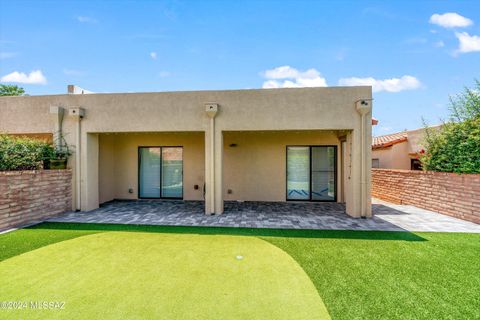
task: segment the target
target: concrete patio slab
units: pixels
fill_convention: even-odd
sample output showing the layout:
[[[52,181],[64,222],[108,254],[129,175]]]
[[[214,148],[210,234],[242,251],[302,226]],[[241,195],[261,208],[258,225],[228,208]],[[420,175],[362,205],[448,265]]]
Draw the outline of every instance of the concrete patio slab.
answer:
[[[444,232],[461,232],[480,233],[480,225],[475,223],[424,209],[409,205],[398,205],[373,198],[372,203],[376,217],[410,231],[421,231]]]
[[[410,206],[392,204],[374,199],[373,204],[374,219],[357,219],[349,217],[345,212],[344,204],[334,203],[248,202],[225,202],[225,212],[221,215],[208,216],[204,214],[204,203],[200,201],[159,201],[153,200],[123,201],[117,200],[103,204],[100,208],[87,212],[72,212],[47,220],[54,222],[101,223],[151,225],[194,226],[209,226],[259,228],[299,229],[342,230],[412,231],[457,232],[467,232],[480,233],[480,225]]]

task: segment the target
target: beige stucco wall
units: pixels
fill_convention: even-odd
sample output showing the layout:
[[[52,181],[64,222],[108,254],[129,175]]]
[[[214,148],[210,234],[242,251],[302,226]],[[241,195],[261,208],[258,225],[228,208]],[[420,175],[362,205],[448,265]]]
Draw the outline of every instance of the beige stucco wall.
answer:
[[[251,132],[224,132],[224,194],[225,200],[266,201],[285,201],[286,175],[286,145],[335,145],[338,149],[338,177],[337,194],[340,195],[341,185],[340,172],[340,147],[337,133],[333,131],[325,131]],[[101,203],[115,199],[138,199],[138,146],[182,146],[184,151],[184,200],[203,200],[204,168],[204,133],[153,133],[147,134],[126,133],[122,134],[99,134],[99,198]],[[198,185],[199,189],[195,190],[193,185]],[[232,194],[227,193],[228,188],[232,190]],[[229,147],[233,143],[238,145],[235,147]],[[133,189],[133,193],[128,192],[129,188]]]
[[[116,198],[115,190],[116,182],[115,167],[117,158],[115,152],[115,136],[111,134],[100,134],[99,137],[99,202],[102,203],[112,200]]]
[[[102,148],[102,133],[131,132],[205,132],[205,181],[208,192],[215,190],[215,198],[207,197],[206,205],[207,211],[221,213],[223,209],[223,153],[219,152],[224,144],[222,140],[224,131],[313,130],[347,130],[348,178],[345,187],[345,198],[348,213],[353,216],[360,216],[362,201],[369,203],[371,152],[371,112],[367,113],[364,120],[365,130],[361,135],[361,116],[356,110],[356,104],[359,100],[372,98],[371,87],[330,87],[326,88],[299,88],[210,91],[70,95],[31,96],[25,97],[0,97],[0,132],[15,133],[54,133],[55,118],[48,113],[52,105],[66,108],[81,107],[85,110],[85,116],[81,121],[80,138],[81,144],[77,146],[77,118],[66,115],[63,121],[63,128],[67,141],[75,147],[76,153],[80,155],[81,168],[76,168],[73,156],[68,165],[74,170],[73,189],[76,198],[79,181],[81,210],[96,209],[101,199],[108,199],[112,197],[111,191],[98,191],[108,183],[108,179],[98,178],[105,167],[99,163],[108,156],[98,154]],[[206,102],[218,103],[219,108],[214,127],[205,112]],[[362,153],[366,177],[361,179]],[[362,198],[362,185],[368,190]],[[208,150],[213,149],[215,155],[213,160]],[[76,180],[77,172],[82,177]],[[365,147],[362,152],[362,139]]]
[[[52,132],[53,126],[49,112],[50,105],[67,107],[78,106],[85,108],[86,116],[82,122],[82,132],[108,132],[203,131],[208,128],[208,119],[205,114],[204,102],[216,102],[222,107],[216,119],[218,130],[261,130],[351,129],[358,128],[360,116],[355,110],[354,104],[356,100],[371,98],[371,87],[331,87],[327,88],[302,88],[243,90],[171,92],[74,95],[70,94],[41,96],[0,97],[0,131],[15,133],[37,133]],[[65,115],[64,130],[73,132],[73,123]]]
[[[100,165],[99,176],[99,191],[100,203],[115,199],[138,199],[138,146],[183,146],[183,166],[184,200],[203,200],[203,190],[205,165],[204,160],[204,132],[183,132],[181,133],[141,133],[99,134],[100,145],[99,150]],[[196,191],[194,185],[200,186]],[[129,193],[130,187],[134,193]]]
[[[379,168],[392,169],[396,169],[411,170],[411,158],[412,158],[409,154],[409,146],[408,141],[404,141],[386,148],[376,149],[372,150],[372,159],[379,159]]]
[[[341,185],[340,142],[335,131],[298,131],[270,132],[266,131],[256,132],[224,132],[224,194],[225,200],[267,201],[286,201],[286,145],[333,145],[337,146],[338,161],[337,166],[338,170],[337,183],[337,195],[340,195]],[[236,147],[230,147],[230,144],[236,144]],[[228,189],[232,190],[231,194],[227,193]]]

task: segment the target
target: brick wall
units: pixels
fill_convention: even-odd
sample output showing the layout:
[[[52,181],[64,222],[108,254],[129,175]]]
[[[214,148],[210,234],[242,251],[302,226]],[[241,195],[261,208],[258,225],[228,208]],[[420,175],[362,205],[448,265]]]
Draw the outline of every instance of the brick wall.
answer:
[[[72,171],[68,170],[50,170],[28,171],[4,171],[0,172],[0,230],[2,230],[43,220],[63,212],[71,210],[72,206],[72,192],[71,187]]]
[[[372,169],[372,196],[391,202],[398,204],[402,204],[413,205],[418,207],[478,223],[480,223],[480,174],[463,174],[402,170],[380,169]]]

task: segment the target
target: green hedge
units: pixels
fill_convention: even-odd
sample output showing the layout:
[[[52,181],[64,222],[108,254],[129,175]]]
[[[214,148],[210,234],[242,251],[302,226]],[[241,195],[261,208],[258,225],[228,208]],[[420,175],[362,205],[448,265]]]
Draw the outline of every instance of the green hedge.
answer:
[[[50,159],[53,152],[53,147],[50,143],[36,139],[20,137],[14,137],[4,134],[0,134],[0,171],[25,170],[34,170],[44,168],[44,161]]]
[[[427,138],[427,153],[422,155],[421,159],[426,170],[444,172],[467,173],[480,173],[480,118],[476,119],[471,119],[458,123],[445,123],[439,132],[429,132]]]
[[[420,157],[424,169],[433,171],[463,173],[480,173],[480,81],[476,80],[474,88],[465,88],[464,92],[452,97],[450,103],[450,121],[446,122],[439,130],[431,130],[427,128],[425,142],[425,152]]]

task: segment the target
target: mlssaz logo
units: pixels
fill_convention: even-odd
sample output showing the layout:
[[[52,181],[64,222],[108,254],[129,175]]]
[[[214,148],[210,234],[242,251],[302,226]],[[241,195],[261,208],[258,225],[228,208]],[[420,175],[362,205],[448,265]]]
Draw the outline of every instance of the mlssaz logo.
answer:
[[[30,304],[30,309],[43,309],[50,310],[57,309],[61,310],[65,309],[65,302],[61,301],[31,301]]]

